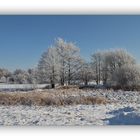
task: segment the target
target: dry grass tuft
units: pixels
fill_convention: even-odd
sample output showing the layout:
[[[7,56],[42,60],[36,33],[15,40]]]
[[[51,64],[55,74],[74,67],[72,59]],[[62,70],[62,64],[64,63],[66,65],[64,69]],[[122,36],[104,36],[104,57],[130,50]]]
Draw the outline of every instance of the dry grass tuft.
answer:
[[[100,97],[101,98],[97,97],[85,96],[76,96],[78,97],[70,96],[72,97],[65,98],[64,103],[65,101],[66,105],[81,104],[87,105],[92,104],[105,104],[109,102],[104,98],[102,98]]]
[[[67,86],[61,86],[56,89],[60,89],[63,90],[66,89],[79,89],[79,86],[75,85],[69,85]]]
[[[85,96],[78,94],[75,97],[74,94],[70,94],[67,90],[68,94],[67,94],[65,90],[60,90],[57,94],[57,89],[55,92],[53,91],[49,93],[50,92],[35,93],[37,92],[32,93],[31,92],[23,93],[0,93],[0,105],[7,105],[5,106],[12,105],[35,105],[42,106],[49,105],[47,106],[53,105],[57,106],[64,105],[69,105],[86,104],[84,105],[93,104],[105,104],[109,102],[104,98],[100,97]]]

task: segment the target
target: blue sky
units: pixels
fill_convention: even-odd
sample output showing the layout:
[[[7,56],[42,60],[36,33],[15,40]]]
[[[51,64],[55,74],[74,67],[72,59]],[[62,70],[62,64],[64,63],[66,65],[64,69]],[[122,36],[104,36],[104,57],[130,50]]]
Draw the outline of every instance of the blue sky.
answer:
[[[18,15],[20,16],[0,16],[0,67],[6,68],[11,70],[15,70],[16,68],[20,68],[25,69],[32,68],[36,66],[39,60],[41,55],[47,48],[49,46],[53,43],[55,38],[60,37],[68,41],[74,41],[81,51],[81,54],[85,59],[90,60],[90,55],[97,50],[103,50],[113,48],[124,48],[134,55],[140,64],[140,16],[107,16],[96,15],[92,16],[24,16]]]

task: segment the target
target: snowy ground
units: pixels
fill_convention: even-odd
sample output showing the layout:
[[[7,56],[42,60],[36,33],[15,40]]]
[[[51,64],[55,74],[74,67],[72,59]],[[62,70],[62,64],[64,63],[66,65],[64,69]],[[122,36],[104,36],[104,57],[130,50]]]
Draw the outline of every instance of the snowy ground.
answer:
[[[0,84],[0,91],[11,91],[22,90],[26,90],[39,89],[45,88],[45,87],[49,85],[45,84]]]
[[[8,126],[11,125],[28,125],[55,126],[66,126],[85,125],[85,126],[90,125],[140,125],[140,93],[138,92],[126,92],[120,91],[116,92],[112,91],[102,91],[98,90],[100,91],[86,93],[86,94],[90,94],[92,96],[103,96],[112,101],[114,101],[110,104],[102,105],[85,105],[63,106],[56,107],[52,106],[46,106],[42,107],[38,106],[0,106],[0,125]]]
[[[129,106],[125,105],[115,104],[108,105],[78,105],[74,106],[58,107],[44,107],[30,106],[32,107],[26,106],[19,106],[11,107],[13,106],[8,107],[2,106],[0,108],[0,125],[6,125],[4,126],[15,125],[22,125],[20,126],[26,125],[30,126],[34,125],[49,126],[58,126],[73,125],[71,126],[78,125],[86,125],[84,126],[91,125],[134,125],[139,124],[140,126],[140,105],[130,104]]]

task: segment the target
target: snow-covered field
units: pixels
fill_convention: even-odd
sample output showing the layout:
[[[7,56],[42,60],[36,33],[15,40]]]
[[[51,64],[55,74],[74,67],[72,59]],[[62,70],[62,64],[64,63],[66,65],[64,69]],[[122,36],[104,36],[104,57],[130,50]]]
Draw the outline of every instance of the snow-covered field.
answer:
[[[30,126],[34,125],[47,126],[62,126],[69,125],[67,126],[83,125],[87,126],[88,125],[132,125],[140,124],[140,105],[133,104],[127,105],[113,104],[107,105],[82,105],[70,106],[62,107],[64,106],[59,107],[55,107],[49,106],[50,107],[26,106],[14,106],[16,107],[10,106],[11,107],[0,106],[0,125],[10,126],[17,125],[21,125],[21,126],[25,125]]]
[[[140,125],[140,93],[138,92],[128,92],[120,91],[116,92],[112,91],[107,91],[100,90],[96,91],[87,91],[87,93],[82,93],[84,94],[92,96],[101,96],[105,97],[109,100],[113,102],[112,103],[104,105],[81,105],[61,106],[57,106],[59,107],[53,106],[21,106],[23,105],[17,106],[0,106],[0,125],[25,125],[29,126],[30,125],[51,126],[66,126],[85,125],[85,126],[89,125],[93,126],[94,125]]]
[[[26,90],[39,89],[44,88],[49,85],[45,84],[0,84],[0,91],[8,91],[21,90]]]

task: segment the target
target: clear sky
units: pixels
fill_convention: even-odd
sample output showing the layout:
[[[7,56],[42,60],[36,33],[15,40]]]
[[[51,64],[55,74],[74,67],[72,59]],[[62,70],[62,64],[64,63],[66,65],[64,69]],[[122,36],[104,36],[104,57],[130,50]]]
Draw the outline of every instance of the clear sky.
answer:
[[[81,54],[85,59],[90,60],[91,54],[97,50],[103,50],[113,48],[124,48],[134,55],[140,64],[140,16],[97,16],[37,16],[25,16],[19,15],[21,16],[0,16],[0,67],[9,69],[14,70],[17,68],[27,69],[28,68],[32,68],[36,66],[39,60],[41,55],[47,48],[49,46],[53,43],[55,38],[60,37],[68,41],[74,41],[81,51]]]

